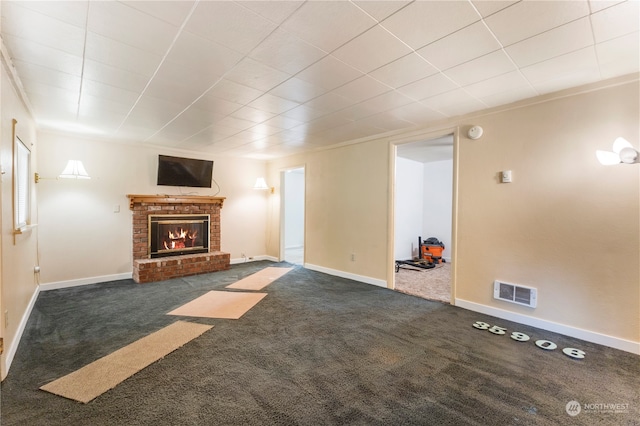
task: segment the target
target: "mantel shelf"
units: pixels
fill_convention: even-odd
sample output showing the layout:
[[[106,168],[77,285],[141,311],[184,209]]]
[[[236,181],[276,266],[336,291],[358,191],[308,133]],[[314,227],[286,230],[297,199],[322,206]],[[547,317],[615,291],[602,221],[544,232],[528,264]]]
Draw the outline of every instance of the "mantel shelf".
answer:
[[[142,195],[128,194],[127,196],[130,200],[130,209],[133,210],[134,204],[145,203],[185,204],[219,204],[221,209],[226,197],[207,196],[187,195],[170,195],[166,194],[150,195]]]

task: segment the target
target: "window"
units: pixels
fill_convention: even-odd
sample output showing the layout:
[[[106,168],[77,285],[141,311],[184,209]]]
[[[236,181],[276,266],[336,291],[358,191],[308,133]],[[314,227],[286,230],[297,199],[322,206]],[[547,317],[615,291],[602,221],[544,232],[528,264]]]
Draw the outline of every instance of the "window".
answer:
[[[31,153],[27,146],[21,141],[19,137],[15,136],[14,167],[14,222],[15,230],[19,232],[25,228],[30,222],[30,175]]]

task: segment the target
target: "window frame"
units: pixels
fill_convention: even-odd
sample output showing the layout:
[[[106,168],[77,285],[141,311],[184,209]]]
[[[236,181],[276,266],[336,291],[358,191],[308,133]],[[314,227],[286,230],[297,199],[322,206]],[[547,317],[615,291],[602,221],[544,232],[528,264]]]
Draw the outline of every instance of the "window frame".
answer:
[[[13,134],[14,138],[13,149],[13,209],[14,221],[13,219],[14,232],[18,234],[25,230],[31,223],[31,183],[30,179],[31,175],[31,151],[28,147],[15,132],[17,121],[13,119]]]

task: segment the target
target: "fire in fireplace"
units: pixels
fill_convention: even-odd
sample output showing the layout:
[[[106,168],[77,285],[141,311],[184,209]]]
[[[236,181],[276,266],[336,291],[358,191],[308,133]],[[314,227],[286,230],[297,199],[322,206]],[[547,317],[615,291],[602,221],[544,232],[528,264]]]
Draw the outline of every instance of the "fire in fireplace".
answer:
[[[148,239],[149,243],[149,257],[154,258],[187,254],[192,254],[209,252],[209,229],[210,215],[149,215],[149,235]]]

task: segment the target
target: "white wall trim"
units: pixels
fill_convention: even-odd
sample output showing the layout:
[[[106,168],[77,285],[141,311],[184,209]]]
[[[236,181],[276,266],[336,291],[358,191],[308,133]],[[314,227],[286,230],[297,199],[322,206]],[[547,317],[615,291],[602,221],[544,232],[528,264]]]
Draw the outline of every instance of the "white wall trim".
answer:
[[[25,329],[33,308],[37,300],[40,291],[40,287],[36,287],[34,292],[22,317],[19,325],[15,335],[6,353],[5,362],[5,373],[9,374],[8,373],[13,360]]]
[[[558,323],[508,311],[501,309],[456,298],[455,305],[462,308],[511,321],[576,338],[636,354],[640,356],[640,342],[631,341]]]
[[[65,288],[85,285],[106,282],[111,281],[128,279],[132,279],[132,274],[131,272],[125,273],[108,275],[93,277],[71,280],[54,282],[50,283],[40,284],[40,291],[46,291]]]
[[[387,282],[384,280],[377,279],[370,277],[359,275],[337,270],[316,265],[305,263],[304,267],[308,269],[324,273],[331,275],[353,280],[385,288],[387,288]]]
[[[263,260],[267,260],[275,262],[279,262],[279,261],[276,257],[265,255],[261,255],[257,256],[252,256],[250,259],[249,257],[245,258],[240,258],[230,259],[230,264],[239,264],[243,263],[259,261]]]

